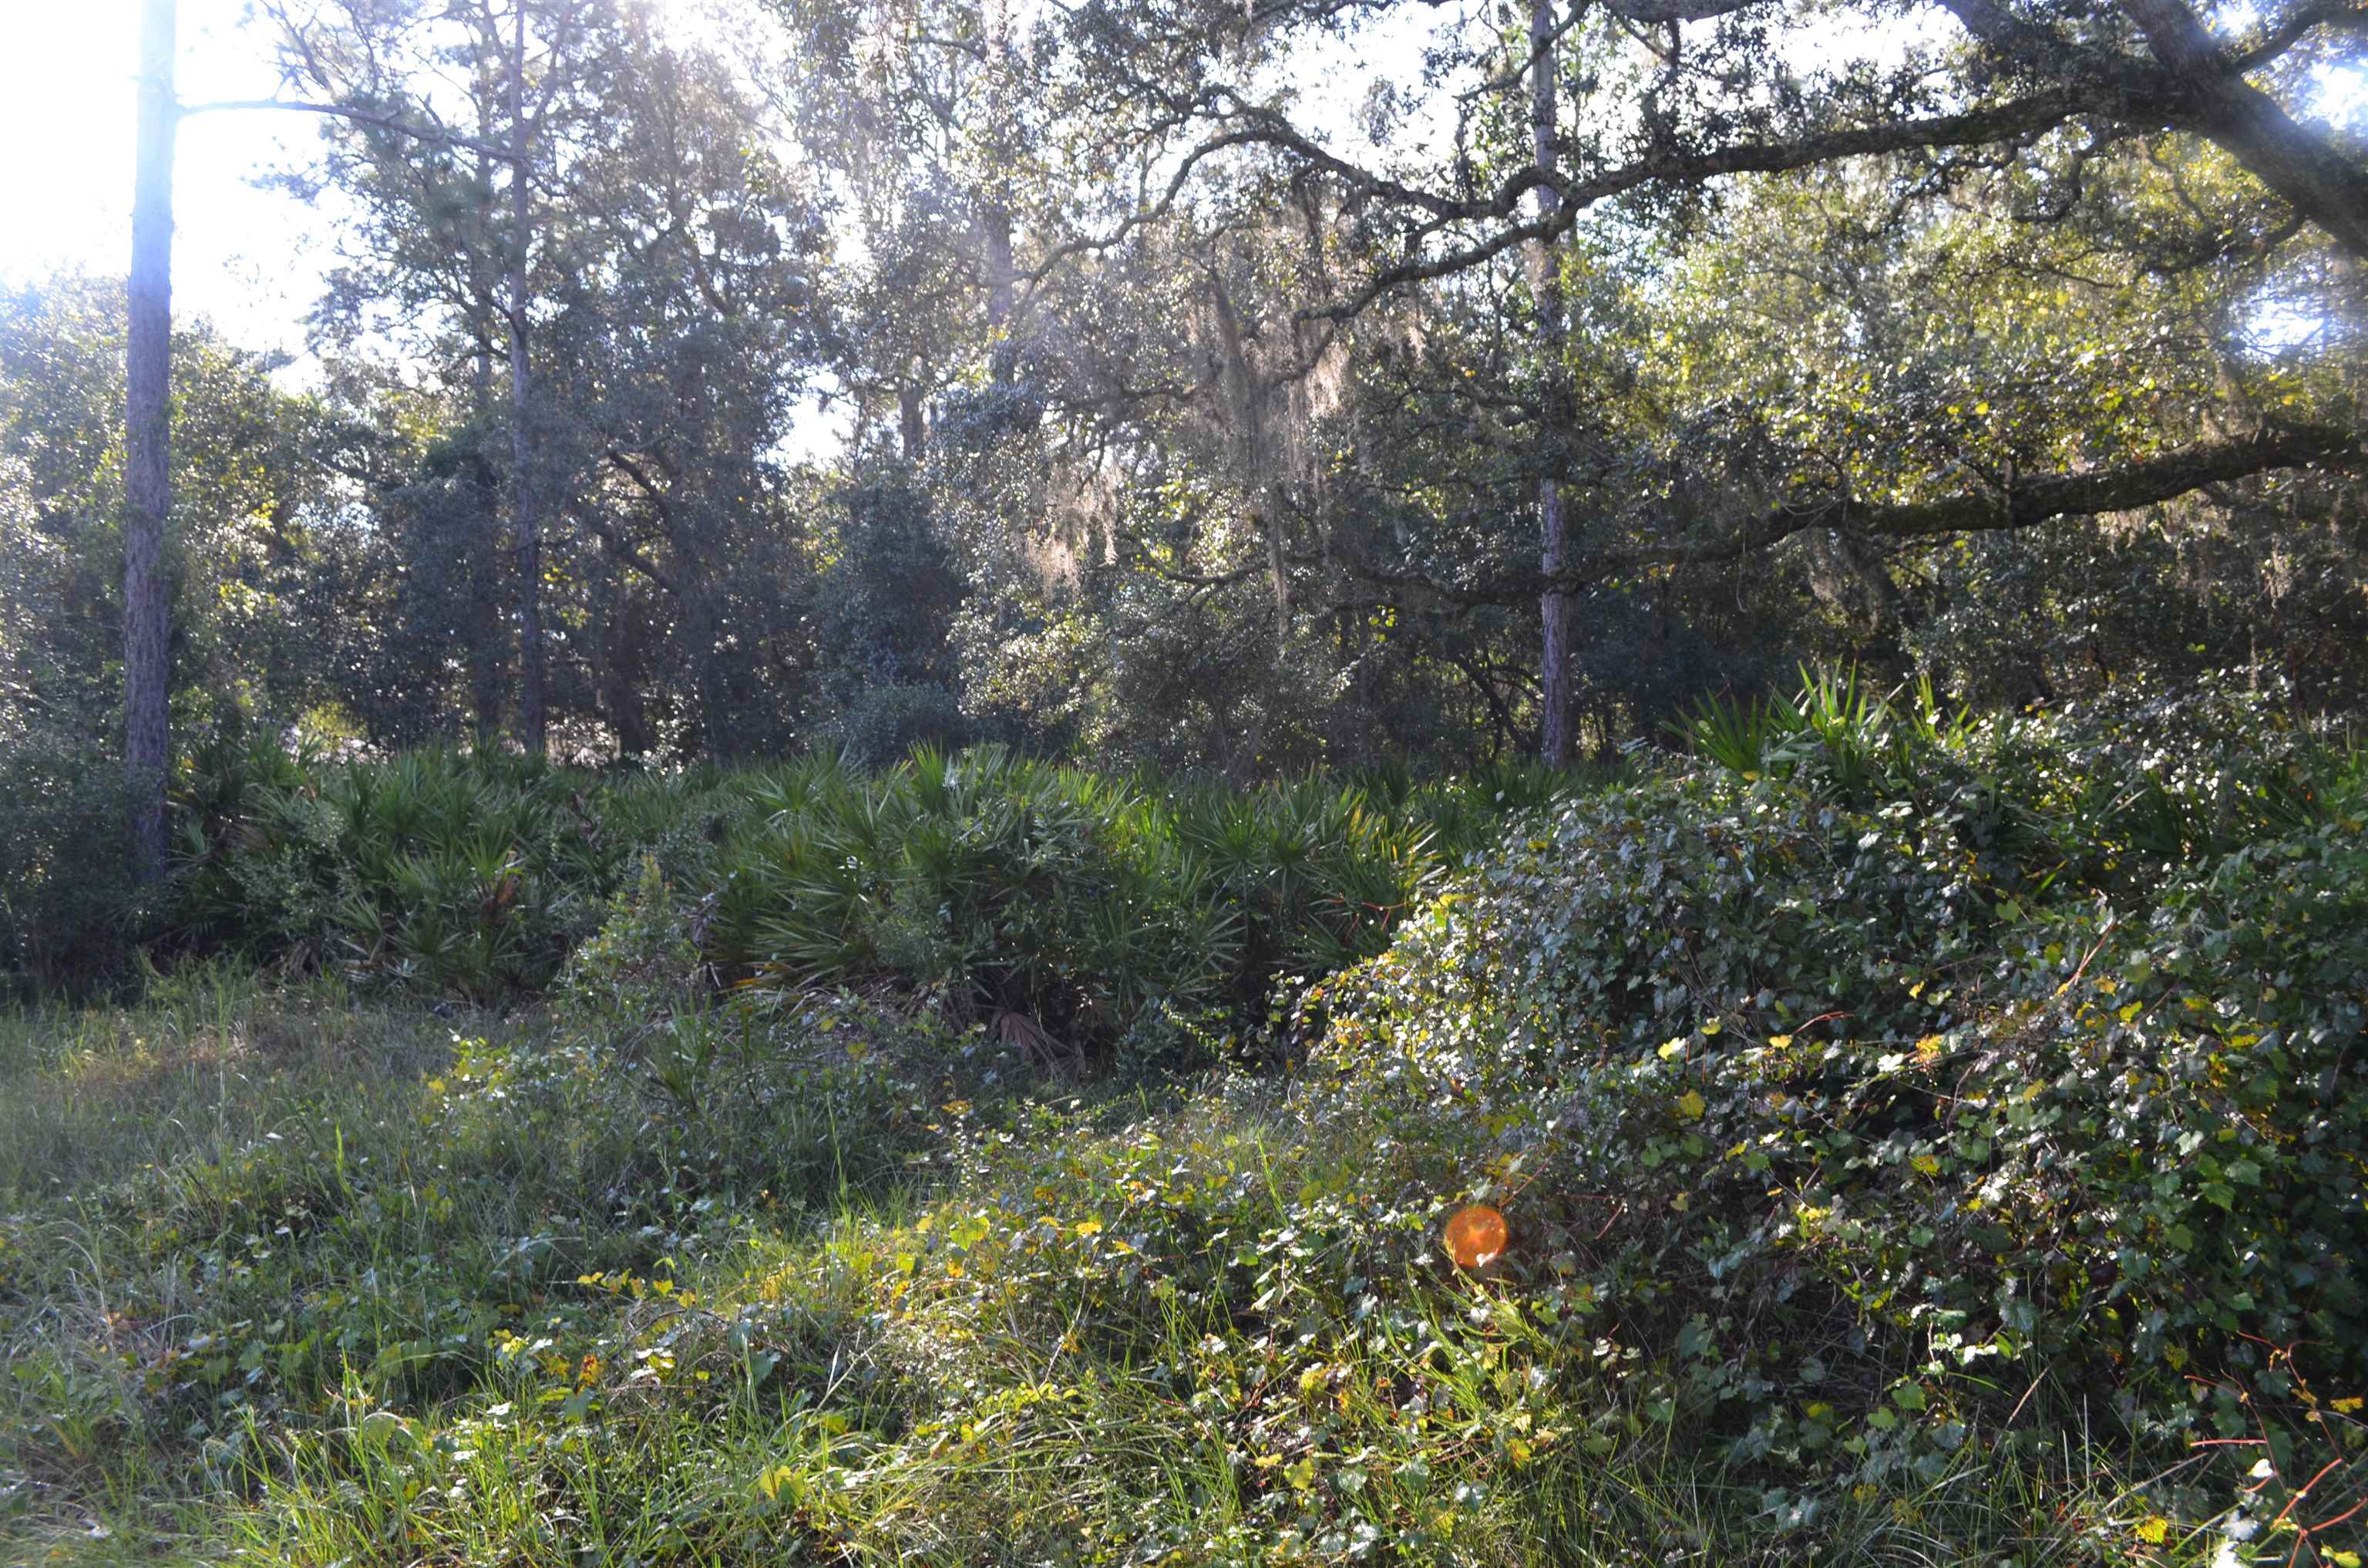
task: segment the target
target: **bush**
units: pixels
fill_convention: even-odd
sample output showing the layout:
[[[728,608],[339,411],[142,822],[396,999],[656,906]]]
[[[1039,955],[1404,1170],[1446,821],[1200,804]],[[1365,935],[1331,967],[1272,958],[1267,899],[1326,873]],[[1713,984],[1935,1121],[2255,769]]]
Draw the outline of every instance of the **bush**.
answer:
[[[890,767],[919,747],[955,750],[968,738],[973,726],[962,710],[958,693],[939,685],[894,683],[864,687],[852,698],[834,726],[849,758],[870,767]]]
[[[1599,1376],[1651,1389],[1680,1423],[1782,1485],[1939,1477],[1969,1440],[2001,1440],[2023,1400],[2094,1400],[2155,1444],[2314,1432],[2311,1402],[2367,1384],[2368,1187],[2355,1153],[2368,1137],[2368,1097],[2353,1062],[2368,1016],[2368,859],[2360,797],[2294,781],[2332,778],[2274,726],[2168,733],[2171,714],[2232,710],[2207,698],[1928,733],[1911,767],[1852,776],[1808,766],[1677,775],[1565,803],[1408,926],[1391,952],[1324,988],[1323,1116],[1379,1128],[1409,1188],[1512,1194],[1528,1269],[1618,1327],[1594,1360]],[[2016,801],[2003,852],[1969,801]],[[2186,860],[2167,860],[2146,824],[2176,819]],[[2156,805],[2108,771],[2135,754]]]
[[[181,802],[178,924],[192,940],[262,959],[341,965],[359,977],[490,1004],[536,993],[546,987],[645,853],[697,874],[737,803],[725,799],[712,769],[674,776],[601,776],[498,752],[423,752],[327,766],[268,742],[201,756]]]
[[[1185,1041],[1212,1040],[1217,1018],[1237,1031],[1262,1018],[1270,991],[1288,976],[1314,977],[1377,951],[1441,866],[1415,795],[1386,811],[1359,790],[1310,782],[1243,792],[1213,788],[1159,791],[982,747],[951,757],[926,751],[884,774],[861,775],[836,759],[817,759],[768,777],[756,790],[765,825],[735,841],[706,947],[715,961],[768,989],[887,983],[1054,1049],[1099,1051],[1127,1036],[1139,1058],[1187,1059]]]
[[[1184,1062],[1262,1018],[1277,981],[1322,974],[1377,952],[1452,849],[1478,842],[1515,803],[1544,798],[1564,782],[1553,773],[1508,770],[1471,781],[1383,781],[1375,790],[1312,779],[1248,791],[1126,781],[983,747],[951,756],[925,749],[890,768],[867,771],[838,752],[768,767],[598,774],[496,753],[426,752],[333,765],[268,744],[209,750],[191,771],[178,798],[180,869],[174,919],[186,942],[492,1004],[541,994],[605,918],[636,918],[614,900],[653,863],[674,937],[695,945],[716,978],[772,990],[889,987],[1064,1055],[1103,1051],[1134,1030],[1132,1057]]]
[[[39,992],[86,988],[120,975],[131,962],[134,946],[148,931],[153,910],[150,896],[139,886],[129,837],[131,801],[118,763],[82,736],[38,727],[0,732],[0,797],[8,803],[8,827],[0,835],[0,974],[17,988]]]

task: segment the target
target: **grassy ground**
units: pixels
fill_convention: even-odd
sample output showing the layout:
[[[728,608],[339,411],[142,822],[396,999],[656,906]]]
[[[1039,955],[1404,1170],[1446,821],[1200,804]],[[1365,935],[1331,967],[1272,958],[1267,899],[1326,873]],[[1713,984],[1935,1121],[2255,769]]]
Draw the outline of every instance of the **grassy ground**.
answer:
[[[161,983],[140,1006],[0,1017],[0,1553],[17,1562],[937,1562],[2003,1563],[2207,1561],[2216,1538],[2159,1511],[2157,1490],[2081,1413],[2034,1406],[2033,1437],[1968,1444],[1955,1465],[1899,1487],[1805,1500],[1724,1468],[1662,1409],[1608,1398],[1578,1370],[1603,1344],[1543,1269],[1473,1277],[1445,1267],[1433,1239],[1445,1201],[1408,1199],[1412,1165],[1383,1137],[1308,1118],[1274,1085],[1213,1075],[1181,1086],[1049,1082],[985,1029],[948,1035],[841,1001],[651,1018],[564,1004],[508,1017],[361,1001],[328,982],[278,987],[219,970]]]

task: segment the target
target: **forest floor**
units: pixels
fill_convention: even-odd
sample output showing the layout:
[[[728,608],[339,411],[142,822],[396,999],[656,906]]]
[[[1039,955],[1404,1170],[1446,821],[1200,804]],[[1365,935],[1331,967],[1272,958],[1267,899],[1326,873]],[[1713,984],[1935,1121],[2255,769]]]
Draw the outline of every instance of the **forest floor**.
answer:
[[[141,1006],[0,1016],[0,1560],[20,1562],[524,1563],[1323,1562],[1617,1564],[2203,1562],[2217,1538],[2157,1514],[2143,1470],[2065,1411],[2036,1447],[1967,1448],[1938,1472],[1778,1509],[1649,1403],[1576,1413],[1556,1403],[1554,1311],[1517,1278],[1413,1262],[1395,1282],[1334,1278],[1373,1229],[1435,1235],[1440,1211],[1366,1204],[1375,1133],[1299,1119],[1274,1085],[1224,1073],[1168,1085],[1053,1078],[986,1033],[906,1028],[848,999],[598,1040],[546,1008],[501,1017],[361,999],[332,981],[272,982],[207,968],[155,983]]]

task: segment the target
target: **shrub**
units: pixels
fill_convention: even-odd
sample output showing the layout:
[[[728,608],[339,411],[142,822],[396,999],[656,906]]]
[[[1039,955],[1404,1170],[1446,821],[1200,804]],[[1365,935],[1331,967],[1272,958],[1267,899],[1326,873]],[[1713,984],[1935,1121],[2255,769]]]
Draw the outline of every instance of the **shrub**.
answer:
[[[358,977],[494,1004],[540,993],[604,918],[635,918],[611,902],[652,861],[675,929],[723,979],[773,990],[890,987],[1063,1052],[1100,1051],[1133,1032],[1132,1056],[1184,1062],[1261,1019],[1279,980],[1317,976],[1375,953],[1453,852],[1477,843],[1514,805],[1549,797],[1562,778],[1521,769],[1424,785],[1385,779],[1376,791],[1313,778],[1251,790],[1123,780],[982,747],[951,756],[924,748],[893,767],[867,771],[838,752],[763,768],[599,775],[495,753],[425,753],[331,765],[268,744],[207,752],[181,791],[176,924],[188,941],[269,960],[338,964]]]
[[[120,975],[131,961],[134,944],[147,934],[153,912],[151,898],[138,884],[128,834],[132,801],[117,763],[86,738],[37,727],[0,731],[0,799],[7,801],[8,827],[0,835],[0,976],[19,987],[39,991],[85,988]]]
[[[1144,1056],[1167,1056],[1224,1017],[1236,1029],[1261,1017],[1270,990],[1286,976],[1315,976],[1379,950],[1441,864],[1411,801],[1386,812],[1360,791],[1311,781],[1245,792],[1212,787],[1162,790],[1032,762],[991,746],[950,756],[925,751],[884,773],[863,775],[835,758],[815,759],[767,777],[755,790],[764,825],[734,840],[707,946],[715,961],[768,989],[886,983],[1064,1049],[1101,1049],[1130,1034]]]
[[[2368,1016],[2368,858],[2359,798],[2265,785],[2312,771],[2278,732],[2203,733],[2184,744],[2146,730],[2173,705],[1966,726],[1858,808],[1817,768],[1679,775],[1565,802],[1407,926],[1390,953],[1326,986],[1320,1115],[1379,1128],[1409,1187],[1513,1194],[1531,1278],[1575,1292],[1611,1330],[1598,1375],[1659,1390],[1677,1420],[1784,1483],[1941,1475],[1968,1440],[1998,1440],[2023,1399],[2096,1399],[2147,1441],[2254,1439],[2283,1415],[2305,1432],[2306,1401],[2368,1382],[2368,1309],[2356,1277],[2368,1254],[2367,1095],[2352,1064]],[[2064,767],[2097,767],[2143,744],[2190,835],[2172,864]],[[1964,807],[1975,785],[2021,793],[2023,863],[1991,853]],[[2076,857],[2077,839],[2104,822],[2128,835]]]
[[[541,990],[598,919],[641,846],[603,820],[616,790],[592,776],[501,753],[424,752],[324,766],[268,742],[202,758],[182,808],[179,922],[194,938],[264,958],[340,963],[359,976],[490,1003]],[[672,796],[666,822],[687,813],[688,801]]]

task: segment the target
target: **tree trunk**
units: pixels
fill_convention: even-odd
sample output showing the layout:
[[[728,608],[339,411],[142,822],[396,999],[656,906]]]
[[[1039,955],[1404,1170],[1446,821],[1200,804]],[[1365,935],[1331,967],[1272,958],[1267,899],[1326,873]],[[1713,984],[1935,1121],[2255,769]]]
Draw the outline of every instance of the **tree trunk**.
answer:
[[[1275,615],[1278,662],[1290,643],[1292,631],[1292,604],[1281,499],[1272,486],[1260,483],[1259,522],[1265,530],[1268,553],[1268,569]]]
[[[914,385],[905,385],[898,388],[900,427],[903,455],[908,462],[918,463],[921,460],[926,439],[926,421],[920,388]]]
[[[491,286],[477,278],[472,284],[479,305],[472,305],[472,436],[470,453],[470,486],[475,501],[475,524],[496,540],[500,536],[500,475],[488,443],[493,426],[494,365],[500,303]],[[499,740],[509,683],[506,644],[481,635],[466,639],[464,656],[468,666],[474,743],[482,747],[495,744]],[[472,274],[479,265],[472,256]]]
[[[1013,219],[1008,207],[992,199],[984,205],[980,217],[985,245],[988,282],[987,315],[990,338],[990,363],[993,381],[1006,385],[1017,379],[1018,350],[1012,321],[1016,294],[1016,271],[1013,250]]]
[[[531,417],[531,383],[528,337],[528,269],[531,213],[529,131],[525,110],[526,27],[524,0],[517,0],[514,41],[507,83],[511,128],[511,213],[513,229],[508,283],[511,386],[512,483],[516,551],[520,582],[520,725],[522,744],[530,755],[547,752],[543,634],[541,598],[542,562]]]
[[[178,108],[175,90],[176,0],[145,0],[142,14],[134,208],[127,346],[127,505],[124,525],[125,770],[131,799],[131,831],[138,873],[144,881],[161,880],[166,867],[166,784],[169,756],[170,609],[164,567],[164,534],[170,509],[169,421],[171,306],[172,181]]]
[[[1552,765],[1566,765],[1571,753],[1570,604],[1568,591],[1553,578],[1565,568],[1567,557],[1566,494],[1561,478],[1575,414],[1565,359],[1566,324],[1559,252],[1552,239],[1541,239],[1531,245],[1530,265],[1538,321],[1538,345],[1544,373],[1545,416],[1541,423],[1539,496],[1541,523],[1541,567],[1550,580],[1541,597],[1542,759]],[[1544,179],[1538,188],[1539,217],[1550,220],[1560,208],[1555,22],[1553,0],[1531,0],[1531,119],[1534,161]]]
[[[609,620],[601,676],[605,713],[617,737],[620,761],[640,760],[655,749],[657,738],[648,720],[646,701],[632,678],[637,661],[635,631],[649,619],[629,594],[620,589]]]
[[[712,592],[702,584],[683,603],[679,632],[692,643],[693,673],[700,712],[702,746],[708,756],[726,762],[746,753],[721,646],[721,619]]]

